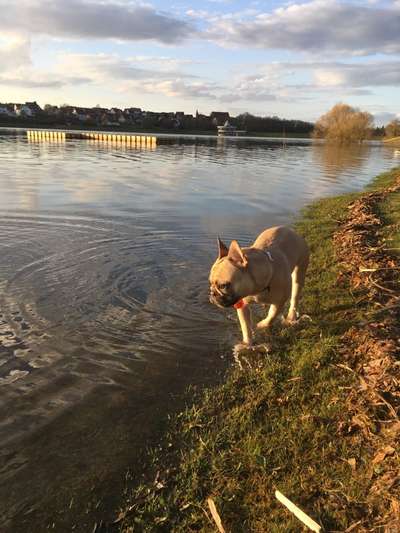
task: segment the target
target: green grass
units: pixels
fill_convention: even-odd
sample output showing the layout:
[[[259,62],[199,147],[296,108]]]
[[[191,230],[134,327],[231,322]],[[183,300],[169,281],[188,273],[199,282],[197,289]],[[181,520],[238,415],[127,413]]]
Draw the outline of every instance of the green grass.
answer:
[[[369,453],[360,437],[344,434],[341,429],[348,423],[345,402],[354,375],[336,365],[341,362],[341,336],[352,325],[361,322],[370,305],[359,292],[355,298],[344,284],[338,282],[339,267],[333,250],[331,238],[340,221],[347,213],[347,206],[359,194],[350,194],[317,202],[305,210],[297,228],[306,238],[310,246],[312,259],[301,309],[311,317],[312,322],[304,321],[291,328],[276,328],[270,339],[273,348],[270,354],[249,353],[242,370],[231,368],[221,386],[204,391],[185,412],[176,417],[162,446],[150,453],[151,472],[146,481],[133,491],[126,505],[131,508],[123,523],[122,530],[144,532],[211,532],[217,530],[207,515],[206,498],[212,496],[225,526],[230,533],[300,532],[302,526],[274,497],[274,490],[278,489],[295,502],[328,530],[343,531],[366,513],[363,504],[371,483],[367,475]],[[391,225],[400,221],[400,194],[381,207]],[[391,182],[396,175],[394,171],[379,177],[372,187],[379,188]],[[347,460],[357,458],[355,471]],[[399,245],[398,235],[392,242]],[[389,229],[386,237],[393,238]],[[158,471],[157,485],[154,481]]]

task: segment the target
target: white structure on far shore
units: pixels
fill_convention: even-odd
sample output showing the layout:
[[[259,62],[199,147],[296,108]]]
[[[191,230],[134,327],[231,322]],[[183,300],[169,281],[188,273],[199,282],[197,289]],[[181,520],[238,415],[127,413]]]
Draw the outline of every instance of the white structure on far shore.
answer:
[[[221,126],[217,126],[218,134],[220,136],[237,136],[243,134],[247,133],[246,132],[245,130],[239,130],[234,126],[230,124],[228,120]]]

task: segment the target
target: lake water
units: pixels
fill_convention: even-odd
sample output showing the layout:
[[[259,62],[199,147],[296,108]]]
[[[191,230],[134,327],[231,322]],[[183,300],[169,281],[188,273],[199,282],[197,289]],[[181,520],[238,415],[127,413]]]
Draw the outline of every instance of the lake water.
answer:
[[[316,198],[362,188],[373,176],[400,163],[400,150],[378,144],[339,148],[301,140],[162,137],[155,148],[144,149],[80,140],[29,142],[22,133],[0,134],[0,531],[44,531],[52,527],[59,531],[92,531],[96,522],[110,519],[124,487],[124,475],[130,466],[135,473],[145,447],[157,442],[166,414],[182,406],[182,394],[188,385],[215,382],[230,360],[228,351],[239,333],[233,313],[220,311],[208,304],[208,270],[216,255],[216,235],[248,245],[265,226],[292,222],[302,207]]]

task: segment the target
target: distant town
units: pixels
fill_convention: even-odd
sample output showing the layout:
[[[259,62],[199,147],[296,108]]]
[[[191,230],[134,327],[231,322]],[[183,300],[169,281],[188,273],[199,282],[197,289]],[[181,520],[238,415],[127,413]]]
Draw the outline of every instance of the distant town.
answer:
[[[225,127],[233,128],[250,133],[273,133],[281,135],[291,135],[308,136],[312,132],[314,124],[310,122],[282,119],[276,116],[266,117],[258,117],[246,112],[235,117],[224,111],[214,111],[207,115],[197,112],[193,114],[187,114],[181,111],[169,112],[161,112],[147,111],[137,107],[132,107],[121,109],[114,107],[109,109],[98,106],[89,108],[67,105],[56,106],[47,104],[42,109],[36,101],[21,103],[0,103],[0,125],[14,126],[80,128],[84,129],[105,128],[115,130],[172,131],[216,133],[218,128]]]

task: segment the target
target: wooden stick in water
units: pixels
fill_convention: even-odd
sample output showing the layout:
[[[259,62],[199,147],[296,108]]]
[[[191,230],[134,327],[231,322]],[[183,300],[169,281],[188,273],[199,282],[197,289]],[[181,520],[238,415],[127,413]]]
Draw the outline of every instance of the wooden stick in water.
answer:
[[[304,524],[311,530],[317,533],[320,533],[322,529],[321,526],[314,521],[299,508],[292,502],[287,498],[280,492],[276,489],[275,494],[276,498]]]

